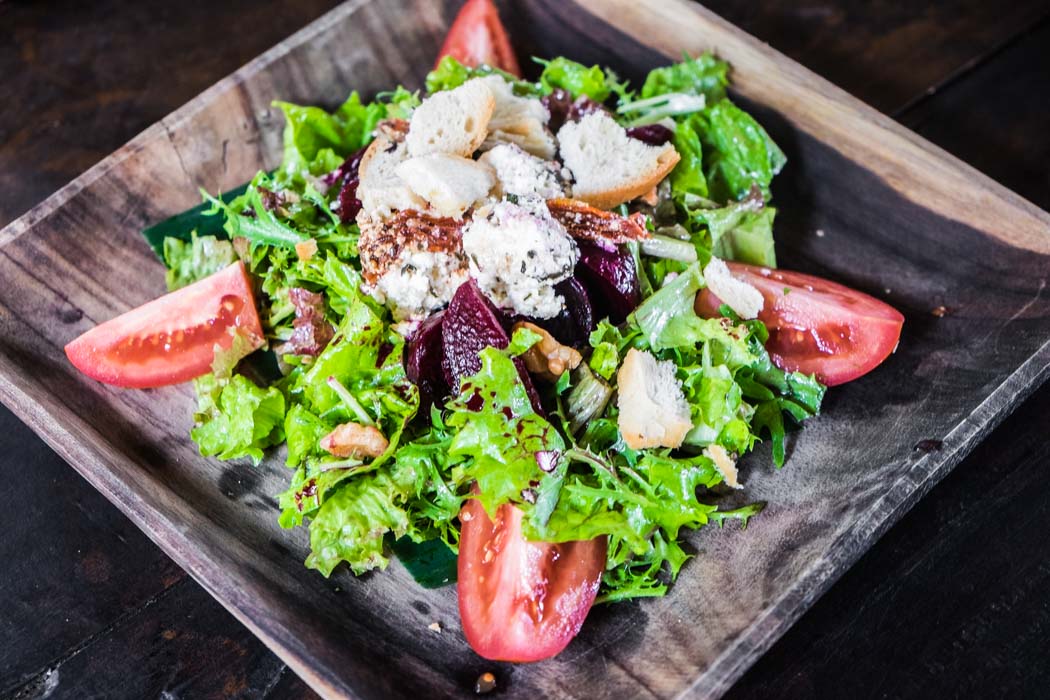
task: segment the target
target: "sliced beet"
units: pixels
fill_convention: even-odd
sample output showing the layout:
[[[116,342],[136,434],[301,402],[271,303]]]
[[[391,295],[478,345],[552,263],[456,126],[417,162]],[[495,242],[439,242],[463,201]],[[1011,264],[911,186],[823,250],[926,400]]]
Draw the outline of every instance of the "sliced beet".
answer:
[[[367,148],[367,146],[355,152],[345,159],[343,163],[337,168],[321,177],[322,181],[326,186],[330,187],[337,184],[341,186],[351,179],[357,179],[359,167]]]
[[[565,308],[555,317],[548,319],[539,319],[528,317],[521,317],[517,319],[531,322],[549,332],[555,339],[564,344],[580,347],[587,344],[590,333],[595,327],[594,311],[588,294],[583,284],[574,277],[557,284],[555,290],[565,299]]]
[[[611,112],[608,108],[584,95],[582,95],[574,100],[570,94],[561,88],[557,88],[540,99],[549,112],[550,116],[548,127],[552,132],[557,132],[565,123],[578,121],[587,114],[600,111]]]
[[[640,286],[634,257],[626,246],[618,245],[606,247],[579,241],[580,258],[575,271],[587,288],[596,314],[599,318],[606,316],[614,323],[620,323],[640,304],[641,298]]]
[[[405,350],[404,361],[406,376],[418,387],[421,397],[421,407],[424,408],[436,401],[440,402],[449,392],[449,386],[445,379],[442,366],[444,354],[442,331],[444,312],[438,312],[422,323],[408,342]]]
[[[362,204],[357,197],[358,179],[358,172],[360,164],[367,147],[365,147],[352,154],[336,169],[322,176],[322,181],[328,188],[335,186],[339,187],[337,198],[338,203],[337,212],[340,219],[344,224],[353,224]]]
[[[443,377],[450,387],[458,391],[461,378],[478,373],[481,368],[480,351],[487,347],[506,348],[511,342],[500,313],[471,280],[461,285],[453,297],[445,313],[441,328],[444,353],[442,363]],[[532,381],[520,358],[515,358],[515,363],[536,412],[543,413],[538,394]]]
[[[627,128],[626,132],[629,137],[656,146],[661,146],[671,141],[674,136],[674,132],[670,129],[663,125],[654,123],[646,125]]]

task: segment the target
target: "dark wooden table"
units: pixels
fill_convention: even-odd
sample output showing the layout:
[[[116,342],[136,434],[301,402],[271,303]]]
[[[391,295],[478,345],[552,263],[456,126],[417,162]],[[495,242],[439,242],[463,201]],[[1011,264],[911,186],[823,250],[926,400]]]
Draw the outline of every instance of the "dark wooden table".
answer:
[[[869,552],[729,693],[736,698],[796,697],[1045,696],[1050,683],[1050,471],[1050,393],[1043,388],[1027,401]],[[0,698],[262,698],[313,697],[283,664],[5,409],[0,411],[0,570]],[[248,0],[132,3],[102,0],[94,2],[0,2],[0,223],[5,225],[154,121],[335,4],[330,0]],[[934,2],[923,8],[887,0],[738,3],[716,0],[709,7],[1045,208],[1050,206],[1050,9],[1044,0]]]

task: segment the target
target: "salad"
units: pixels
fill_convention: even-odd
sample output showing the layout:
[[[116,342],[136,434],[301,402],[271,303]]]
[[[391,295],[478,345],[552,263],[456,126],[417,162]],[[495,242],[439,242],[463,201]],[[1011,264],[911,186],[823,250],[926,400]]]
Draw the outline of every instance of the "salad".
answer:
[[[261,172],[239,193],[205,197],[208,217],[177,218],[159,245],[171,293],[88,331],[65,347],[70,361],[89,377],[118,386],[144,388],[193,381],[199,401],[191,436],[204,456],[260,462],[271,450],[289,467],[288,488],[278,496],[282,528],[308,527],[311,550],[305,564],[326,577],[342,565],[357,574],[386,567],[395,554],[424,586],[456,580],[464,635],[478,654],[491,659],[532,662],[558,654],[578,632],[592,604],[664,595],[690,557],[681,544],[684,532],[734,519],[745,525],[764,504],[725,508],[723,495],[743,487],[737,460],[766,440],[776,467],[785,462],[785,434],[819,412],[825,389],[871,371],[896,348],[904,317],[872,297],[829,281],[776,268],[770,184],[787,159],[765,130],[727,96],[729,66],[707,54],[653,70],[639,86],[621,81],[613,71],[560,57],[537,61],[535,80],[525,79],[491,0],[467,0],[422,91],[396,87],[367,101],[355,91],[335,110],[277,102],[285,117],[283,161],[274,172]]]

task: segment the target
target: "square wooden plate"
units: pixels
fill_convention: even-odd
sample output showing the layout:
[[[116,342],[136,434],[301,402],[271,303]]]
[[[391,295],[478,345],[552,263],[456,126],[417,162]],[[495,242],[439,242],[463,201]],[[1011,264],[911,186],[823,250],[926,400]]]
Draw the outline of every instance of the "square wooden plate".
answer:
[[[369,95],[400,83],[420,86],[458,2],[351,0],[235,73],[145,132],[0,233],[0,398],[323,696],[466,696],[480,671],[495,669],[505,693],[520,697],[716,696],[727,688],[872,542],[972,448],[1021,398],[1045,380],[1050,360],[1050,216],[716,16],[683,0],[522,0],[505,4],[504,18],[521,53],[602,63],[632,78],[682,55],[712,49],[732,63],[735,97],[754,110],[790,158],[774,186],[781,265],[824,275],[888,300],[908,316],[899,350],[884,366],[861,380],[829,392],[824,413],[794,439],[786,468],[776,473],[761,450],[743,471],[747,497],[770,505],[746,530],[709,528],[689,540],[696,553],[667,598],[596,609],[567,652],[546,663],[514,667],[486,662],[471,653],[460,634],[454,589],[422,590],[396,562],[384,573],[356,578],[342,571],[329,580],[305,569],[306,532],[279,530],[274,499],[290,475],[275,458],[257,468],[202,459],[187,436],[194,404],[189,387],[124,392],[85,380],[66,361],[61,347],[89,327],[164,292],[162,268],[139,235],[140,229],[199,202],[198,188],[226,190],[279,163],[281,124],[272,99],[335,105],[354,87]],[[944,441],[939,451],[913,450],[924,438]],[[950,310],[943,318],[930,314],[939,305]]]

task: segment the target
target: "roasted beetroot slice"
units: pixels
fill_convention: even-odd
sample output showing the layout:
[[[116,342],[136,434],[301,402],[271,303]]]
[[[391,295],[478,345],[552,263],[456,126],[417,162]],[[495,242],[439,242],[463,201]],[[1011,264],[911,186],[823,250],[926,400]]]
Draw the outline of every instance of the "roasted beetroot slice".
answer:
[[[442,365],[445,382],[457,392],[461,378],[478,373],[481,368],[480,351],[487,347],[506,348],[510,340],[498,311],[471,280],[459,287],[445,312],[441,330],[444,351]],[[538,393],[520,358],[516,358],[515,363],[532,403],[537,412],[543,413]]]
[[[674,136],[674,132],[670,129],[660,124],[650,124],[641,126],[631,127],[626,130],[627,135],[631,138],[656,146],[661,146],[671,141]]]
[[[353,153],[336,169],[322,176],[322,181],[326,186],[330,187],[337,184],[341,186],[348,181],[352,179],[357,179],[359,167],[364,154],[367,150],[367,146]]]
[[[574,277],[557,284],[555,290],[565,299],[565,308],[555,317],[548,319],[539,319],[528,317],[522,317],[515,319],[531,322],[549,332],[555,339],[564,344],[580,347],[587,344],[590,332],[595,328],[594,311],[588,294],[583,284]]]
[[[444,353],[442,330],[444,312],[438,312],[423,322],[407,344],[404,359],[406,375],[419,389],[421,397],[421,404],[424,408],[436,401],[440,402],[449,392],[449,386],[445,379],[442,366]]]
[[[577,276],[584,282],[598,318],[606,316],[614,323],[621,323],[641,302],[640,286],[634,257],[626,247],[621,245],[605,247],[579,241],[580,259],[576,268]]]

